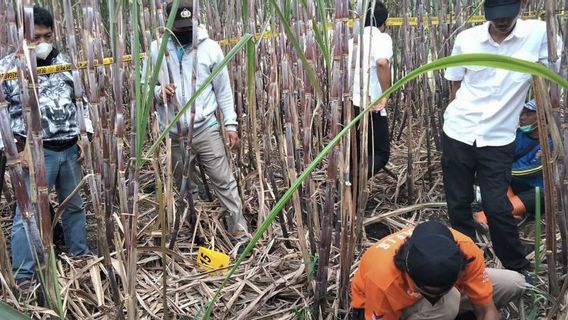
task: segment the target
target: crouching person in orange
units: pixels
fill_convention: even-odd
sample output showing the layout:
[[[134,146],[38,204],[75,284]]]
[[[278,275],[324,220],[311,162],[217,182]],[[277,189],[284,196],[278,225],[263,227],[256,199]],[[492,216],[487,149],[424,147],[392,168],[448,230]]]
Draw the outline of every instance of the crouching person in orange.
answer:
[[[359,320],[436,319],[454,320],[457,316],[485,320],[500,320],[498,308],[517,298],[523,293],[526,283],[522,274],[509,270],[485,268],[483,253],[469,237],[438,222],[431,221],[420,224],[414,228],[405,229],[384,238],[367,250],[362,257],[359,267],[352,281],[352,309],[351,318]]]

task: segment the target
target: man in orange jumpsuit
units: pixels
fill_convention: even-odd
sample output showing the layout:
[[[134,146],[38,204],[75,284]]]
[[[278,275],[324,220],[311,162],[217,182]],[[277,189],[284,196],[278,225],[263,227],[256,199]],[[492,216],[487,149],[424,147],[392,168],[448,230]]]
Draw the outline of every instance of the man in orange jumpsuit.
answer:
[[[369,320],[428,319],[454,319],[460,314],[474,312],[476,319],[499,319],[498,306],[502,306],[520,296],[526,286],[525,278],[516,271],[485,268],[483,253],[469,237],[438,222],[429,221],[412,228],[405,229],[382,239],[365,252],[352,282],[352,318]]]

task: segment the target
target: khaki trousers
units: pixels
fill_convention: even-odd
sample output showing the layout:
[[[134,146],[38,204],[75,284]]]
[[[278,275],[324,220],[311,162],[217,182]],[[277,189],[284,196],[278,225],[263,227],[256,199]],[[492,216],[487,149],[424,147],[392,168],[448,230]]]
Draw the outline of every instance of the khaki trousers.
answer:
[[[197,187],[193,182],[196,177],[195,162],[196,155],[198,155],[205,173],[208,177],[221,205],[227,212],[226,221],[228,229],[234,236],[241,236],[248,233],[247,223],[242,213],[242,205],[234,175],[229,164],[220,130],[219,124],[208,128],[193,138],[192,143],[192,150],[189,161],[191,162],[189,177],[191,183],[190,190],[196,195]],[[174,175],[174,179],[178,187],[180,187],[183,173],[183,158],[184,152],[181,148],[179,141],[172,139],[172,163]]]
[[[460,312],[473,311],[473,307],[467,296],[461,294],[456,288],[453,288],[433,306],[426,299],[422,299],[413,305],[404,310],[402,316],[402,320],[454,320]],[[503,307],[508,303],[520,297],[527,285],[525,281],[524,276],[517,272],[509,270],[487,268],[486,270],[493,283],[493,300],[497,308]]]

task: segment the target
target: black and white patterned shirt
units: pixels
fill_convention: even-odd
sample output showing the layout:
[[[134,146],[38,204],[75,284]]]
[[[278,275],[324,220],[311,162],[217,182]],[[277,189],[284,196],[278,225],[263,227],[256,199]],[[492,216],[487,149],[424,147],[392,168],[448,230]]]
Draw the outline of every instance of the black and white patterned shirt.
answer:
[[[74,95],[73,79],[70,72],[61,72],[53,74],[38,76],[39,88],[39,105],[41,113],[41,121],[43,140],[51,142],[62,142],[72,140],[80,133],[79,128],[78,116],[83,116],[85,120],[87,131],[93,133],[93,127],[89,117],[88,102],[84,100],[82,112],[78,113]],[[11,126],[14,135],[26,137],[27,131],[20,93],[20,84],[18,80],[7,80],[2,83],[1,86],[7,102]],[[15,69],[15,62],[14,55],[10,55],[0,60],[0,71],[7,72]],[[69,58],[55,50],[48,59],[53,56],[50,64],[62,64],[69,63]],[[30,97],[32,100],[36,97]]]

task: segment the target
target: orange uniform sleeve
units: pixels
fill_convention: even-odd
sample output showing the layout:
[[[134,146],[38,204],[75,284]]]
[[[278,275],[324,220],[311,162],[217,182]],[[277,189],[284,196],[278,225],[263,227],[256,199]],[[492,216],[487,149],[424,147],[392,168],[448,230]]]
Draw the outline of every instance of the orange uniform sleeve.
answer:
[[[352,280],[351,286],[352,296],[351,304],[352,308],[362,309],[365,308],[365,289],[362,268],[363,264],[361,263],[359,269],[354,276]]]
[[[485,267],[485,263],[482,251],[470,240],[470,241],[460,243],[460,247],[466,256],[472,260],[467,266],[460,282],[463,291],[469,298],[472,304],[477,305],[481,305],[489,303],[492,299],[493,291],[492,282],[487,273]]]
[[[354,276],[351,284],[352,296],[351,306],[354,308],[365,309],[365,320],[399,320],[400,314],[392,310],[382,290],[375,285],[365,276],[367,271],[366,260],[362,260],[358,270]]]

